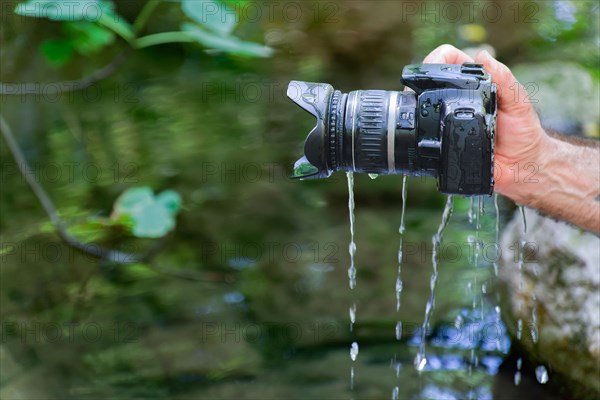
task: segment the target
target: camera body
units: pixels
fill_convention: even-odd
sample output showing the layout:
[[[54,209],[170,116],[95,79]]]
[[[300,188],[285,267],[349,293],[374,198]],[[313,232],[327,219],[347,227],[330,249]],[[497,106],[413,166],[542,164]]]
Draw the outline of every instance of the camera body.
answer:
[[[493,167],[496,109],[496,88],[481,64],[466,63],[461,65],[447,64],[423,64],[408,65],[403,69],[401,82],[413,91],[358,90],[345,94],[327,84],[292,81],[288,87],[288,97],[317,118],[317,123],[306,139],[303,157],[295,163],[293,178],[325,178],[338,170],[378,174],[400,174],[437,176],[439,190],[444,193],[466,195],[492,194],[493,190]]]

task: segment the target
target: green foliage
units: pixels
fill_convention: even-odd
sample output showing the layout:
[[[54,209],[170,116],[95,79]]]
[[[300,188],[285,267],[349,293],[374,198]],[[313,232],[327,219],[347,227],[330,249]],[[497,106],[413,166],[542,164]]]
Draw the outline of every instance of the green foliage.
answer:
[[[58,67],[68,62],[75,52],[85,56],[101,50],[114,41],[114,33],[123,38],[135,48],[142,48],[160,44],[182,42],[193,42],[209,48],[228,53],[246,56],[267,57],[272,54],[272,49],[257,43],[243,41],[232,34],[237,25],[238,19],[233,8],[245,3],[247,0],[181,0],[181,10],[195,24],[183,23],[181,32],[163,32],[136,38],[136,33],[142,29],[149,16],[155,9],[160,0],[149,2],[144,6],[135,22],[135,28],[120,16],[114,12],[114,3],[109,0],[84,0],[76,2],[61,0],[29,0],[15,7],[15,13],[25,16],[41,18],[64,22],[63,31],[64,37],[44,41],[41,47],[41,51],[51,65]]]
[[[133,33],[127,23],[113,11],[114,5],[111,1],[99,0],[88,0],[75,2],[69,1],[30,0],[15,7],[15,14],[32,17],[45,18],[56,21],[63,21],[62,29],[63,37],[45,40],[41,45],[40,50],[52,66],[59,67],[68,62],[75,52],[85,56],[98,52],[114,41],[114,32],[126,38],[133,37]]]
[[[189,33],[192,38],[199,43],[207,47],[217,49],[224,52],[240,55],[260,57],[268,57],[272,55],[273,50],[269,47],[261,45],[257,43],[243,41],[234,36],[220,36],[217,34],[208,32],[193,24],[185,23],[182,26],[183,31]]]
[[[60,39],[50,39],[43,41],[40,47],[40,50],[50,64],[54,66],[58,67],[63,65],[71,59],[73,52],[73,44],[72,40],[65,38]]]
[[[121,218],[125,218],[131,220],[131,232],[134,236],[142,238],[158,238],[164,236],[175,227],[175,218],[181,206],[181,198],[176,192],[169,190],[162,192],[157,197],[149,187],[135,187],[127,190],[116,200],[111,218],[116,221]]]
[[[138,263],[133,264],[129,264],[122,267],[123,271],[126,277],[131,280],[135,281],[143,279],[155,277],[158,274],[146,264]]]
[[[182,30],[187,33],[198,43],[206,47],[216,49],[228,53],[240,55],[260,57],[269,57],[272,53],[272,49],[266,46],[251,42],[243,41],[231,34],[237,25],[237,18],[234,11],[226,3],[216,0],[182,0],[182,11],[196,24],[186,23],[181,24]]]
[[[15,13],[24,16],[42,18],[46,18],[57,21],[64,21],[97,20],[104,14],[112,11],[113,6],[112,2],[103,0],[82,0],[76,1],[54,0],[29,0],[16,6]]]
[[[114,34],[109,30],[103,27],[87,21],[78,21],[76,22],[66,23],[63,25],[63,29],[72,42],[73,46],[77,52],[83,55],[88,55],[100,51],[103,47],[112,43],[114,39]]]
[[[198,24],[215,33],[222,36],[227,36],[231,34],[236,25],[236,19],[234,11],[224,3],[217,0],[182,0],[181,5],[182,10],[187,16]]]
[[[65,22],[62,27],[65,37],[61,38],[44,40],[41,45],[40,50],[52,66],[60,67],[69,61],[75,52],[84,55],[89,55],[98,52],[114,41],[114,34],[109,30],[99,25],[86,21],[77,21],[73,22]]]

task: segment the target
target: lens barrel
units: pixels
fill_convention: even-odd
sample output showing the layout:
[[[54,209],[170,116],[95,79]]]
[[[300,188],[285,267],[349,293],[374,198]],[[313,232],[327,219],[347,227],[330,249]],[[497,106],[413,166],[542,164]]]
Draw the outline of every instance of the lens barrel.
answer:
[[[450,65],[427,64],[406,66],[401,81],[414,91],[357,90],[345,94],[327,84],[292,81],[288,88],[288,97],[316,117],[317,123],[305,142],[305,156],[296,162],[293,175],[297,178],[323,178],[338,170],[378,174],[404,174],[438,176],[439,191],[466,195],[491,194],[493,190],[493,154],[496,104],[495,86],[480,64]]]

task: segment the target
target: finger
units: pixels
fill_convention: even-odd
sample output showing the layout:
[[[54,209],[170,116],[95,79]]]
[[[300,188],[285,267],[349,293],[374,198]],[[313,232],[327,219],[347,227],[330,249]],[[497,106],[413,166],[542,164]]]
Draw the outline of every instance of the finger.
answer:
[[[462,51],[451,45],[447,44],[443,44],[432,51],[423,61],[424,64],[461,64],[467,62],[474,62],[473,58],[468,55]]]
[[[523,86],[519,83],[507,66],[493,58],[485,49],[477,54],[475,58],[476,62],[483,64],[487,72],[491,74],[492,80],[497,86],[497,95],[499,108],[504,111],[509,112],[528,113],[533,111],[526,91]]]

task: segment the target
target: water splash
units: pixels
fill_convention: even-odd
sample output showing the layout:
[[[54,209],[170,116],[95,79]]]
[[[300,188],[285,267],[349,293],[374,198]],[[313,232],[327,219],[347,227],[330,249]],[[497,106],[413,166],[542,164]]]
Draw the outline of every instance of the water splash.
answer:
[[[549,380],[549,378],[547,370],[543,365],[539,365],[541,366],[536,367],[535,371],[538,382],[542,384],[546,384]]]
[[[404,174],[402,182],[402,207],[400,224],[399,229],[399,246],[397,259],[398,263],[398,267],[396,283],[395,287],[396,299],[396,310],[399,311],[401,303],[401,294],[403,287],[403,283],[401,277],[401,270],[403,255],[403,236],[405,229],[405,221],[404,223],[406,205],[407,183],[407,176]]]
[[[414,363],[415,367],[418,371],[422,371],[427,363],[427,360],[425,356],[425,346],[427,327],[429,326],[429,322],[435,303],[435,291],[438,275],[438,264],[439,260],[438,251],[441,244],[443,233],[448,223],[453,210],[453,200],[452,196],[448,196],[440,224],[437,231],[432,238],[433,249],[432,250],[432,264],[433,270],[430,281],[430,288],[431,292],[430,297],[426,305],[425,316],[422,326],[421,339],[419,350],[415,358]]]
[[[348,183],[348,187],[349,197],[348,204],[350,223],[350,230],[351,238],[349,246],[350,261],[350,265],[348,269],[349,285],[350,289],[354,289],[356,285],[356,273],[355,260],[356,246],[354,238],[354,226],[355,218],[354,211],[355,207],[354,196],[354,178],[352,172],[346,172],[347,179]]]

